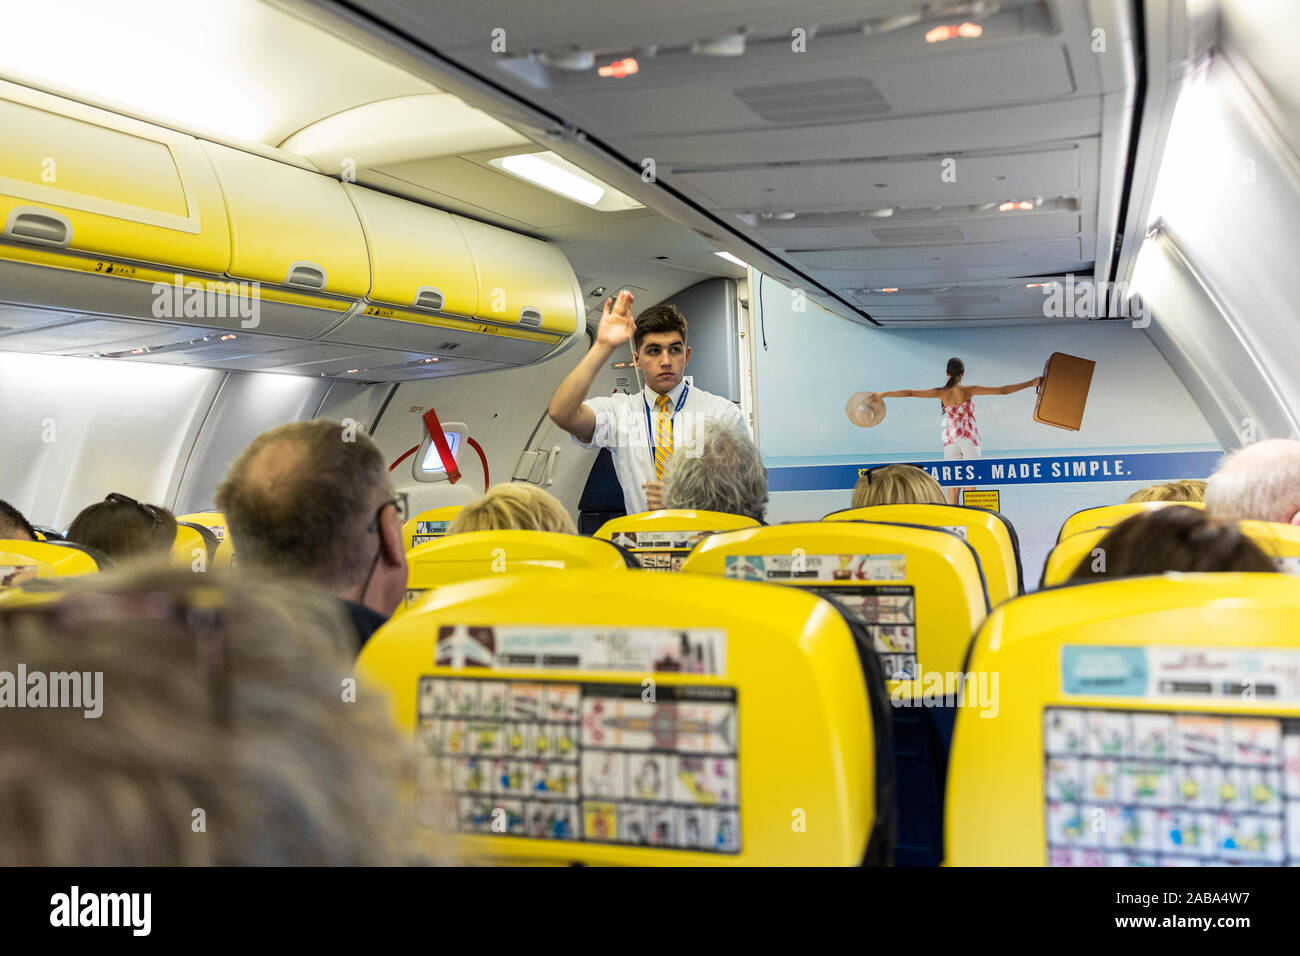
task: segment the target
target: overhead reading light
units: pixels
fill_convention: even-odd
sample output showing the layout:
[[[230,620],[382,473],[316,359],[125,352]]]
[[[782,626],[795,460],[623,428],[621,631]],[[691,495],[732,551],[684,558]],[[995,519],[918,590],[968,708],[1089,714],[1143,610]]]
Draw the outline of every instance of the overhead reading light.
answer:
[[[743,268],[748,268],[748,264],[726,251],[716,251],[715,255],[735,264]]]
[[[722,37],[693,41],[690,47],[690,53],[713,56],[739,56],[745,53],[745,38],[743,33],[736,33]]]
[[[888,218],[893,216],[895,211],[894,207],[887,207],[868,211],[867,215],[876,218]]]
[[[937,26],[926,32],[925,37],[927,43],[935,43],[957,38],[972,39],[982,37],[983,29],[980,25],[969,22],[964,22],[960,24],[952,24]]]
[[[639,68],[637,60],[629,57],[618,60],[598,68],[597,72],[600,77],[611,77],[620,79],[638,72]]]
[[[220,337],[219,341],[227,341],[232,340],[236,338],[236,334],[225,334]]]
[[[1033,210],[1039,204],[1035,201],[1010,201],[1001,203],[997,208],[1001,212],[1023,210]]]
[[[597,179],[579,167],[550,151],[510,155],[489,159],[488,165],[555,193],[603,212],[623,211],[643,207],[641,203]]]
[[[897,287],[890,287],[886,288],[882,288],[880,291],[887,294],[893,293],[897,293],[899,291]]]

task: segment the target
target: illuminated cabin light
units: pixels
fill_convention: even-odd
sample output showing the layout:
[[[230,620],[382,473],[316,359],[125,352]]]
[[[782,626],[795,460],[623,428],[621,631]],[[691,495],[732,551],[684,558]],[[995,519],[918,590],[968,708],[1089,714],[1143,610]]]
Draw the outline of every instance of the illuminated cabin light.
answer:
[[[969,22],[959,24],[952,24],[937,26],[926,32],[925,37],[927,43],[935,43],[957,38],[970,39],[979,38],[982,34],[982,26]]]
[[[1021,210],[1033,210],[1037,204],[1032,201],[1010,201],[1001,203],[997,208],[1001,212]]]
[[[1031,283],[1024,286],[1028,289],[1049,287],[1055,285],[1055,283]]]
[[[745,269],[748,267],[746,263],[737,257],[725,251],[719,251],[714,254]]]
[[[624,78],[639,71],[639,65],[635,58],[628,57],[600,67],[597,72],[600,77]]]
[[[225,334],[220,337],[220,341],[226,341],[231,340],[236,338],[236,334]]]
[[[132,350],[132,354],[137,354],[135,355],[144,354],[145,349],[141,348],[137,348]]]
[[[604,189],[550,162],[536,154],[520,154],[504,157],[500,162],[501,167],[513,174],[551,191],[588,205],[596,205],[604,195]]]
[[[899,291],[897,287],[889,287],[887,288],[882,288],[880,291],[883,293],[895,293]]]
[[[345,373],[350,374],[355,374],[359,371],[356,369],[350,369]]]
[[[436,357],[428,357],[423,360],[424,363],[428,363],[437,362],[439,359]]]

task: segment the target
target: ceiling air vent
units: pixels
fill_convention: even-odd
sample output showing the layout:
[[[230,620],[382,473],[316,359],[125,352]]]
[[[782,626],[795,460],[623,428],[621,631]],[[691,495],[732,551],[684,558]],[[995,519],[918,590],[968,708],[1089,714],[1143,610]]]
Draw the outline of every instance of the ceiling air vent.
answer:
[[[959,226],[946,224],[944,225],[884,226],[872,229],[871,233],[878,241],[886,243],[919,243],[942,242],[959,242],[965,238]]]
[[[858,122],[889,112],[891,108],[871,82],[861,77],[841,77],[791,84],[774,84],[736,89],[734,96],[769,123],[787,126]]]

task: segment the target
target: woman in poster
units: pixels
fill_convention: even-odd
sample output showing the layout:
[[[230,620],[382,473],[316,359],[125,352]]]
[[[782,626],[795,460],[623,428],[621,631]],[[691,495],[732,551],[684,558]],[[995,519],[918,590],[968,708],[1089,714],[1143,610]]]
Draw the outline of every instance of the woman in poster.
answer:
[[[1020,383],[998,387],[970,386],[962,384],[965,368],[961,359],[954,357],[946,365],[947,383],[941,387],[918,390],[897,390],[870,394],[868,401],[872,404],[893,397],[939,398],[942,411],[942,437],[945,460],[980,458],[981,453],[980,438],[974,415],[973,397],[979,395],[1004,395],[1041,385],[1043,378],[1039,377]],[[947,494],[950,504],[958,504],[959,491],[958,487],[948,487]]]

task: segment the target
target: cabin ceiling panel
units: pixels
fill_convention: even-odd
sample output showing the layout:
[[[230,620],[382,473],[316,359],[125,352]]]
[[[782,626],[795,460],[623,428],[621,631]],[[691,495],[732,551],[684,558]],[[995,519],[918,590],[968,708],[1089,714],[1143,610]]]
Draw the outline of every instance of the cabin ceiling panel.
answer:
[[[770,209],[858,209],[923,202],[948,205],[1050,196],[1076,196],[1080,185],[1079,164],[1082,145],[1060,148],[979,156],[934,157],[863,162],[772,166],[674,174],[674,182],[681,182],[716,208],[739,210]]]

